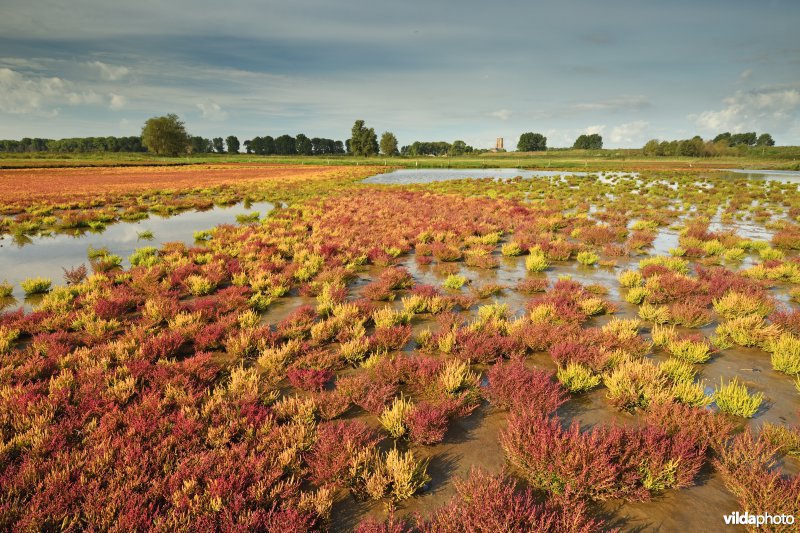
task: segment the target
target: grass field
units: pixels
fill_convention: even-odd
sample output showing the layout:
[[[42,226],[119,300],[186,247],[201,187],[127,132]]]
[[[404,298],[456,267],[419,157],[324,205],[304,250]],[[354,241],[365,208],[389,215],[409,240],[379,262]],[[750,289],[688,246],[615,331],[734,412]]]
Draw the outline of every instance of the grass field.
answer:
[[[206,154],[178,157],[162,157],[139,153],[91,153],[69,154],[33,153],[19,154],[0,154],[0,168],[91,166],[185,165],[216,163],[268,163],[303,165],[374,165],[431,168],[513,168],[615,170],[676,170],[726,168],[749,168],[795,170],[800,169],[800,147],[771,147],[767,148],[752,148],[742,151],[741,155],[709,158],[667,157],[645,157],[640,150],[629,149],[611,150],[583,150],[561,149],[529,153],[508,152],[456,157],[376,157],[365,158],[346,156],[263,156],[248,154]]]

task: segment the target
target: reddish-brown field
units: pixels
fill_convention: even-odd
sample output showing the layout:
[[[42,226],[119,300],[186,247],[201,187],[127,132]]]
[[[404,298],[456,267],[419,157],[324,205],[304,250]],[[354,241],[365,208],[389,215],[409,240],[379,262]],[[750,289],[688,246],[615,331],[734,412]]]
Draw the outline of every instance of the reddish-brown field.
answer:
[[[342,172],[342,167],[263,164],[230,164],[192,165],[186,166],[61,168],[0,169],[0,203],[16,203],[24,199],[35,201],[61,198],[68,195],[73,200],[77,197],[102,193],[125,193],[146,191],[156,189],[187,189],[227,184],[237,184],[270,181],[302,181],[327,179]]]

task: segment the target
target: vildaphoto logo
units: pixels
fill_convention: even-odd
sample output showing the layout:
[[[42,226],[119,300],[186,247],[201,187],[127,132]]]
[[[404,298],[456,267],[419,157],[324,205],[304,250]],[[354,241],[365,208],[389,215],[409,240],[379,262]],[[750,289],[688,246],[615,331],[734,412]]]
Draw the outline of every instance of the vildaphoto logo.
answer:
[[[792,515],[779,514],[775,515],[769,513],[753,514],[747,512],[741,513],[737,511],[728,515],[723,516],[726,525],[754,525],[757,527],[764,525],[793,525],[795,522],[795,517]]]

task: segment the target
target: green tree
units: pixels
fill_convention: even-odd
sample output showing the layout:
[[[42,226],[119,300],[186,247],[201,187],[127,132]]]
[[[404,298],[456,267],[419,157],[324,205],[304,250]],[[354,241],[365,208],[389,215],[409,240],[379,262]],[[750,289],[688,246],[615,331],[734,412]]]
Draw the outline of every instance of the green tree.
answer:
[[[363,120],[356,120],[351,130],[350,149],[353,155],[366,157],[378,154],[379,147],[376,135],[373,128],[367,128]]]
[[[731,142],[731,133],[729,132],[725,132],[720,134],[719,134],[714,138],[712,142],[716,144],[717,143],[726,143],[724,144],[730,146]]]
[[[218,153],[224,153],[224,141],[221,137],[217,137],[212,139],[212,145],[214,150]]]
[[[518,151],[526,152],[537,151],[546,151],[546,137],[538,133],[528,132],[522,134],[519,139],[517,147]]]
[[[574,143],[573,148],[580,149],[602,149],[602,137],[598,134],[594,133],[589,135],[583,134],[578,137]]]
[[[227,152],[230,153],[239,153],[240,143],[236,136],[231,135],[226,138]]]
[[[313,143],[306,135],[302,134],[298,134],[295,139],[296,150],[297,154],[302,155],[313,155]]]
[[[756,145],[759,146],[774,146],[775,142],[770,133],[763,133],[757,138]]]
[[[643,154],[649,156],[655,156],[659,155],[660,149],[660,142],[656,139],[651,139],[644,145],[643,150]]]
[[[380,141],[380,150],[383,155],[388,156],[394,156],[398,154],[398,144],[397,139],[393,133],[387,131],[382,134]]]
[[[190,147],[190,139],[183,123],[176,114],[169,114],[164,116],[151,118],[146,121],[142,129],[141,137],[143,145],[150,151],[160,155],[168,155],[175,156],[182,153],[186,153]]]
[[[294,155],[297,153],[296,148],[296,142],[295,138],[287,134],[285,134],[276,138],[274,142],[275,146],[275,153],[279,155]]]
[[[738,133],[731,135],[730,140],[730,145],[735,146],[742,145],[751,146],[755,145],[757,140],[757,136],[755,132],[746,132],[742,133]]]
[[[461,156],[472,149],[462,140],[455,140],[450,147],[449,151],[449,155],[454,156]]]
[[[200,136],[191,136],[191,153],[208,153],[212,151],[211,140],[207,139]]]

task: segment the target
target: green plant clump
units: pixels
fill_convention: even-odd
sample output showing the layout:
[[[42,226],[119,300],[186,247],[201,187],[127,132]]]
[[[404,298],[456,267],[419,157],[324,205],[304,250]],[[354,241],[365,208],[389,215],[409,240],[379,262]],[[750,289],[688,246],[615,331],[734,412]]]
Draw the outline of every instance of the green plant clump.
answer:
[[[22,281],[20,285],[27,296],[38,294],[43,294],[51,290],[52,281],[47,278],[37,277],[35,278],[29,278]]]
[[[738,378],[735,378],[727,384],[720,382],[720,386],[716,388],[713,397],[714,400],[721,411],[729,414],[746,418],[751,418],[757,411],[763,400],[763,393],[750,394],[745,385],[739,382]]]

